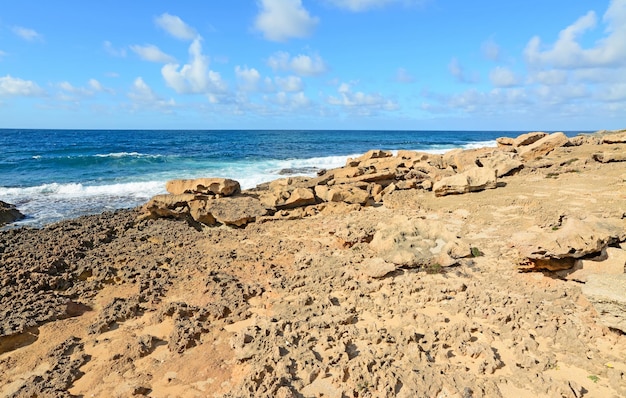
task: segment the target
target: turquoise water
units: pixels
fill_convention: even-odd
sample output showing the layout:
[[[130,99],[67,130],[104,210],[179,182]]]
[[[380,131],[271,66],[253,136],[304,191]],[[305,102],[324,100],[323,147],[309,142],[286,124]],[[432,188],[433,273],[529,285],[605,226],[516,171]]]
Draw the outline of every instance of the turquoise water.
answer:
[[[347,157],[357,155],[372,149],[396,150],[401,149],[441,152],[454,148],[465,148],[495,145],[495,138],[502,136],[516,136],[520,132],[474,131],[258,131],[242,130],[220,131],[94,130],[24,130],[0,129],[0,200],[14,204],[28,217],[21,224],[38,226],[63,219],[115,209],[133,207],[145,202],[153,195],[165,192],[164,185],[167,180],[176,178],[225,177],[238,180],[244,189],[253,187],[260,183],[289,175],[314,175],[317,170],[344,165]]]

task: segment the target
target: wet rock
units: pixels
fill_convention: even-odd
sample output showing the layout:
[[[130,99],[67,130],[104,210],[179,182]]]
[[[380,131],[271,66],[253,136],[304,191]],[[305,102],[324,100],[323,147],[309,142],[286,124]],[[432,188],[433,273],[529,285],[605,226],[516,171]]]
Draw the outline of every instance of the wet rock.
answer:
[[[20,220],[25,217],[14,205],[1,201],[0,202],[0,227]]]

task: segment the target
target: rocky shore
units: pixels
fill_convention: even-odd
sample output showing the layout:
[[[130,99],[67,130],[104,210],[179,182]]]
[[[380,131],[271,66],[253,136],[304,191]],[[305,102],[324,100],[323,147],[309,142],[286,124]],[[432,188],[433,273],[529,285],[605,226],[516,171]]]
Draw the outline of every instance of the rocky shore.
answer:
[[[217,178],[171,181],[167,187],[169,194],[157,196],[140,208],[78,218],[37,229],[13,229],[0,232],[0,396],[15,397],[416,397],[626,397],[626,131],[604,132],[568,138],[564,134],[535,132],[498,140],[498,147],[453,151],[440,155],[406,151],[390,152],[373,150],[339,168],[321,171],[317,177],[288,177],[243,192],[236,181]]]

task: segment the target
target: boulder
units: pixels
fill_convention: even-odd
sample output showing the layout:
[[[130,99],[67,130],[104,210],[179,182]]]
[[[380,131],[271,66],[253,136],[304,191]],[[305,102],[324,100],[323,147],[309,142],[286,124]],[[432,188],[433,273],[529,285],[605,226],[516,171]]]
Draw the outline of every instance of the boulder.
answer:
[[[291,193],[289,197],[281,207],[282,208],[292,208],[305,206],[315,204],[316,200],[315,195],[311,189],[303,188],[295,188]]]
[[[496,170],[496,176],[499,178],[513,173],[523,167],[523,164],[519,157],[516,153],[499,151],[495,151],[491,156],[479,159],[479,161],[483,167],[488,167]]]
[[[388,151],[380,150],[371,150],[356,158],[348,158],[346,166],[358,166],[361,162],[366,161],[372,159],[389,157],[393,156],[392,152]]]
[[[509,137],[500,137],[496,139],[497,146],[500,147],[512,147],[514,143],[514,139]]]
[[[518,152],[524,161],[528,161],[541,156],[544,156],[551,152],[556,148],[564,146],[568,144],[569,140],[566,135],[561,132],[557,132],[549,135],[547,135],[531,144],[519,148]]]
[[[570,270],[566,271],[562,277],[567,280],[572,280],[582,282],[586,282],[589,276],[597,274],[610,275],[620,275],[626,273],[626,251],[619,248],[611,247],[607,247],[598,258],[587,259],[583,259],[576,261],[575,266]]]
[[[165,194],[161,195],[156,195],[146,203],[143,207],[144,214],[143,217],[157,217],[184,219],[189,216],[189,202],[199,199],[205,199],[206,196],[191,194],[180,194],[178,195]]]
[[[239,182],[230,179],[218,178],[201,178],[197,179],[192,179],[174,180],[166,182],[166,190],[170,193],[174,195],[189,193],[193,193],[210,195],[229,196],[239,193],[241,191]]]
[[[379,225],[369,246],[385,261],[403,267],[426,267],[438,264],[443,267],[457,264],[461,258],[471,256],[470,246],[447,229],[445,224],[431,220],[417,219],[408,219],[401,217],[395,217],[387,223]]]
[[[626,153],[620,152],[604,152],[602,153],[596,153],[592,155],[592,158],[597,161],[601,163],[619,162],[623,162],[626,161]]]
[[[497,183],[496,170],[488,167],[475,167],[462,173],[443,178],[435,183],[432,188],[436,196],[443,196],[451,194],[460,194],[488,189],[493,189],[497,187]]]
[[[458,149],[450,151],[443,155],[443,160],[447,166],[451,166],[458,172],[462,172],[477,166],[480,164],[480,159],[486,157],[491,156],[495,149],[487,147],[488,148],[466,149],[467,150]]]
[[[626,131],[622,130],[620,133],[614,134],[608,134],[602,137],[601,143],[605,144],[611,144],[626,143]]]
[[[563,221],[560,227],[555,227],[551,230],[544,230],[536,232],[524,232],[513,235],[511,245],[516,246],[523,261],[522,268],[530,270],[544,269],[551,270],[557,270],[573,268],[576,264],[576,259],[591,255],[600,255],[611,243],[622,241],[626,238],[626,221],[617,219],[604,219],[591,216],[584,219],[570,218]]]
[[[25,217],[14,205],[1,201],[0,202],[0,227],[20,220]]]
[[[582,287],[582,292],[593,305],[598,313],[600,322],[608,327],[620,330],[626,334],[626,274],[618,275],[606,275],[598,274],[589,276],[586,283]]]
[[[238,196],[238,197],[214,199],[206,202],[205,212],[210,213],[215,220],[222,224],[233,226],[242,226],[248,223],[253,222],[259,217],[266,215],[268,212],[258,199],[247,196]]]
[[[395,271],[398,268],[395,264],[387,262],[381,258],[377,257],[364,260],[362,264],[362,269],[364,274],[372,278],[382,278]]]
[[[526,146],[532,144],[548,135],[544,132],[528,132],[530,133],[523,134],[519,136],[513,140],[513,146],[516,147]]]

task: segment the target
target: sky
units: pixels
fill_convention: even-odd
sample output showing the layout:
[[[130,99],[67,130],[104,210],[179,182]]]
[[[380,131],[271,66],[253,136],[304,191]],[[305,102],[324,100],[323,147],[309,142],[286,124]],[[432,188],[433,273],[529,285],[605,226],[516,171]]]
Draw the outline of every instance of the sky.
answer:
[[[626,128],[626,0],[471,0],[321,0],[147,1],[21,0],[4,3],[0,8],[0,128],[107,129],[327,129],[577,131]]]

